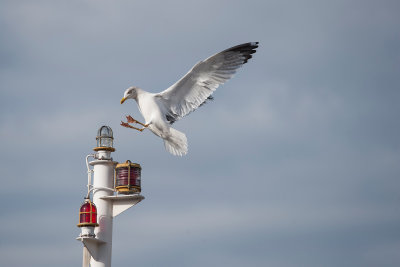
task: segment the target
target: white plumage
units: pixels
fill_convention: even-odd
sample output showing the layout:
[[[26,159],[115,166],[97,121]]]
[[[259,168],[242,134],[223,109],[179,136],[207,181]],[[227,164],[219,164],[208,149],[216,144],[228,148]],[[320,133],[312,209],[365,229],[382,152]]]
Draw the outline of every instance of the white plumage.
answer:
[[[248,61],[252,56],[258,46],[258,42],[252,42],[243,44],[227,49],[199,62],[184,76],[174,84],[164,91],[156,94],[147,92],[137,87],[131,87],[126,90],[122,99],[121,104],[127,99],[132,99],[136,100],[139,109],[145,120],[145,123],[141,123],[129,116],[127,117],[128,123],[121,122],[122,126],[136,129],[142,131],[147,128],[164,140],[165,147],[171,154],[182,156],[186,154],[188,150],[187,139],[185,134],[171,127],[171,124],[195,110],[209,99],[212,99],[211,95],[219,85],[223,84],[235,74],[236,70]],[[129,125],[129,123],[137,123],[145,127],[140,129]]]

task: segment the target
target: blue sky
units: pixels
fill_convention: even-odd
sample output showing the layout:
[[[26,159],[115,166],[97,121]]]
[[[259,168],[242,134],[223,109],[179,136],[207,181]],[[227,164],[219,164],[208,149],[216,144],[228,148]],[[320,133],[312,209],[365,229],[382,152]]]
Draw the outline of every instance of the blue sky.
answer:
[[[2,143],[1,168],[0,262],[2,266],[77,266],[81,265],[82,245],[76,241],[78,210],[85,193],[86,176],[85,155],[92,153],[98,128],[105,123],[114,129],[115,147],[114,160],[121,162],[129,159],[142,165],[142,190],[146,200],[116,218],[114,223],[113,266],[139,265],[148,266],[400,266],[400,155],[399,136],[400,92],[399,71],[400,67],[399,2],[395,1],[170,1],[0,1],[0,139]],[[196,62],[224,49],[248,41],[260,41],[258,52],[233,78],[215,92],[215,100],[175,124],[175,128],[186,133],[189,143],[189,154],[182,158],[172,156],[165,151],[161,140],[148,131],[141,133],[122,128],[119,124],[126,114],[141,118],[134,102],[119,103],[125,88],[135,85],[152,92],[162,91],[184,75]]]

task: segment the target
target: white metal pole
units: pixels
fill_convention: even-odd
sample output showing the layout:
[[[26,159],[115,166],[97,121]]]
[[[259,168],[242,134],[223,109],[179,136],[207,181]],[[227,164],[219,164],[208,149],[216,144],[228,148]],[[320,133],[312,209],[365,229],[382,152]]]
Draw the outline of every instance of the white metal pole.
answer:
[[[84,245],[83,248],[83,261],[82,266],[85,267],[89,267],[90,259],[91,256],[88,250]]]
[[[115,162],[113,162],[110,155],[111,151],[99,150],[97,156],[98,160],[95,160],[89,163],[94,166],[93,171],[93,201],[97,208],[99,227],[95,227],[95,234],[97,239],[104,241],[104,243],[98,245],[97,255],[96,259],[92,256],[90,262],[91,267],[111,267],[112,243],[112,231],[113,225],[112,206],[112,202],[102,198],[102,197],[114,195],[112,191],[106,189],[108,188],[113,189],[114,170]]]

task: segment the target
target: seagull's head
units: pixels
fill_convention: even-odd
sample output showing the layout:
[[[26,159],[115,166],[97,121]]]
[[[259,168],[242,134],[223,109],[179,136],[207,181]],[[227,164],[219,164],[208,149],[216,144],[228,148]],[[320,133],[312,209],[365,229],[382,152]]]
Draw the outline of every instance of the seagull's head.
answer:
[[[131,99],[136,99],[137,95],[137,87],[130,87],[124,92],[124,96],[121,100],[120,103],[122,104],[126,101],[124,100]]]

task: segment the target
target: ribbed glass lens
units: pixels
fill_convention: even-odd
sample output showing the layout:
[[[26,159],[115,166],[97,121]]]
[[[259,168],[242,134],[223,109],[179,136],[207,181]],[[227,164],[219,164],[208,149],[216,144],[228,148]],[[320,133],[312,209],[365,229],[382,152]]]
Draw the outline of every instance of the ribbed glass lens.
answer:
[[[127,185],[136,186],[141,186],[141,169],[137,167],[132,167],[131,166],[130,171],[127,166],[126,168],[121,168],[117,169],[116,174],[117,175],[116,182],[116,186],[123,186]],[[129,181],[128,178],[128,174],[129,176]]]

